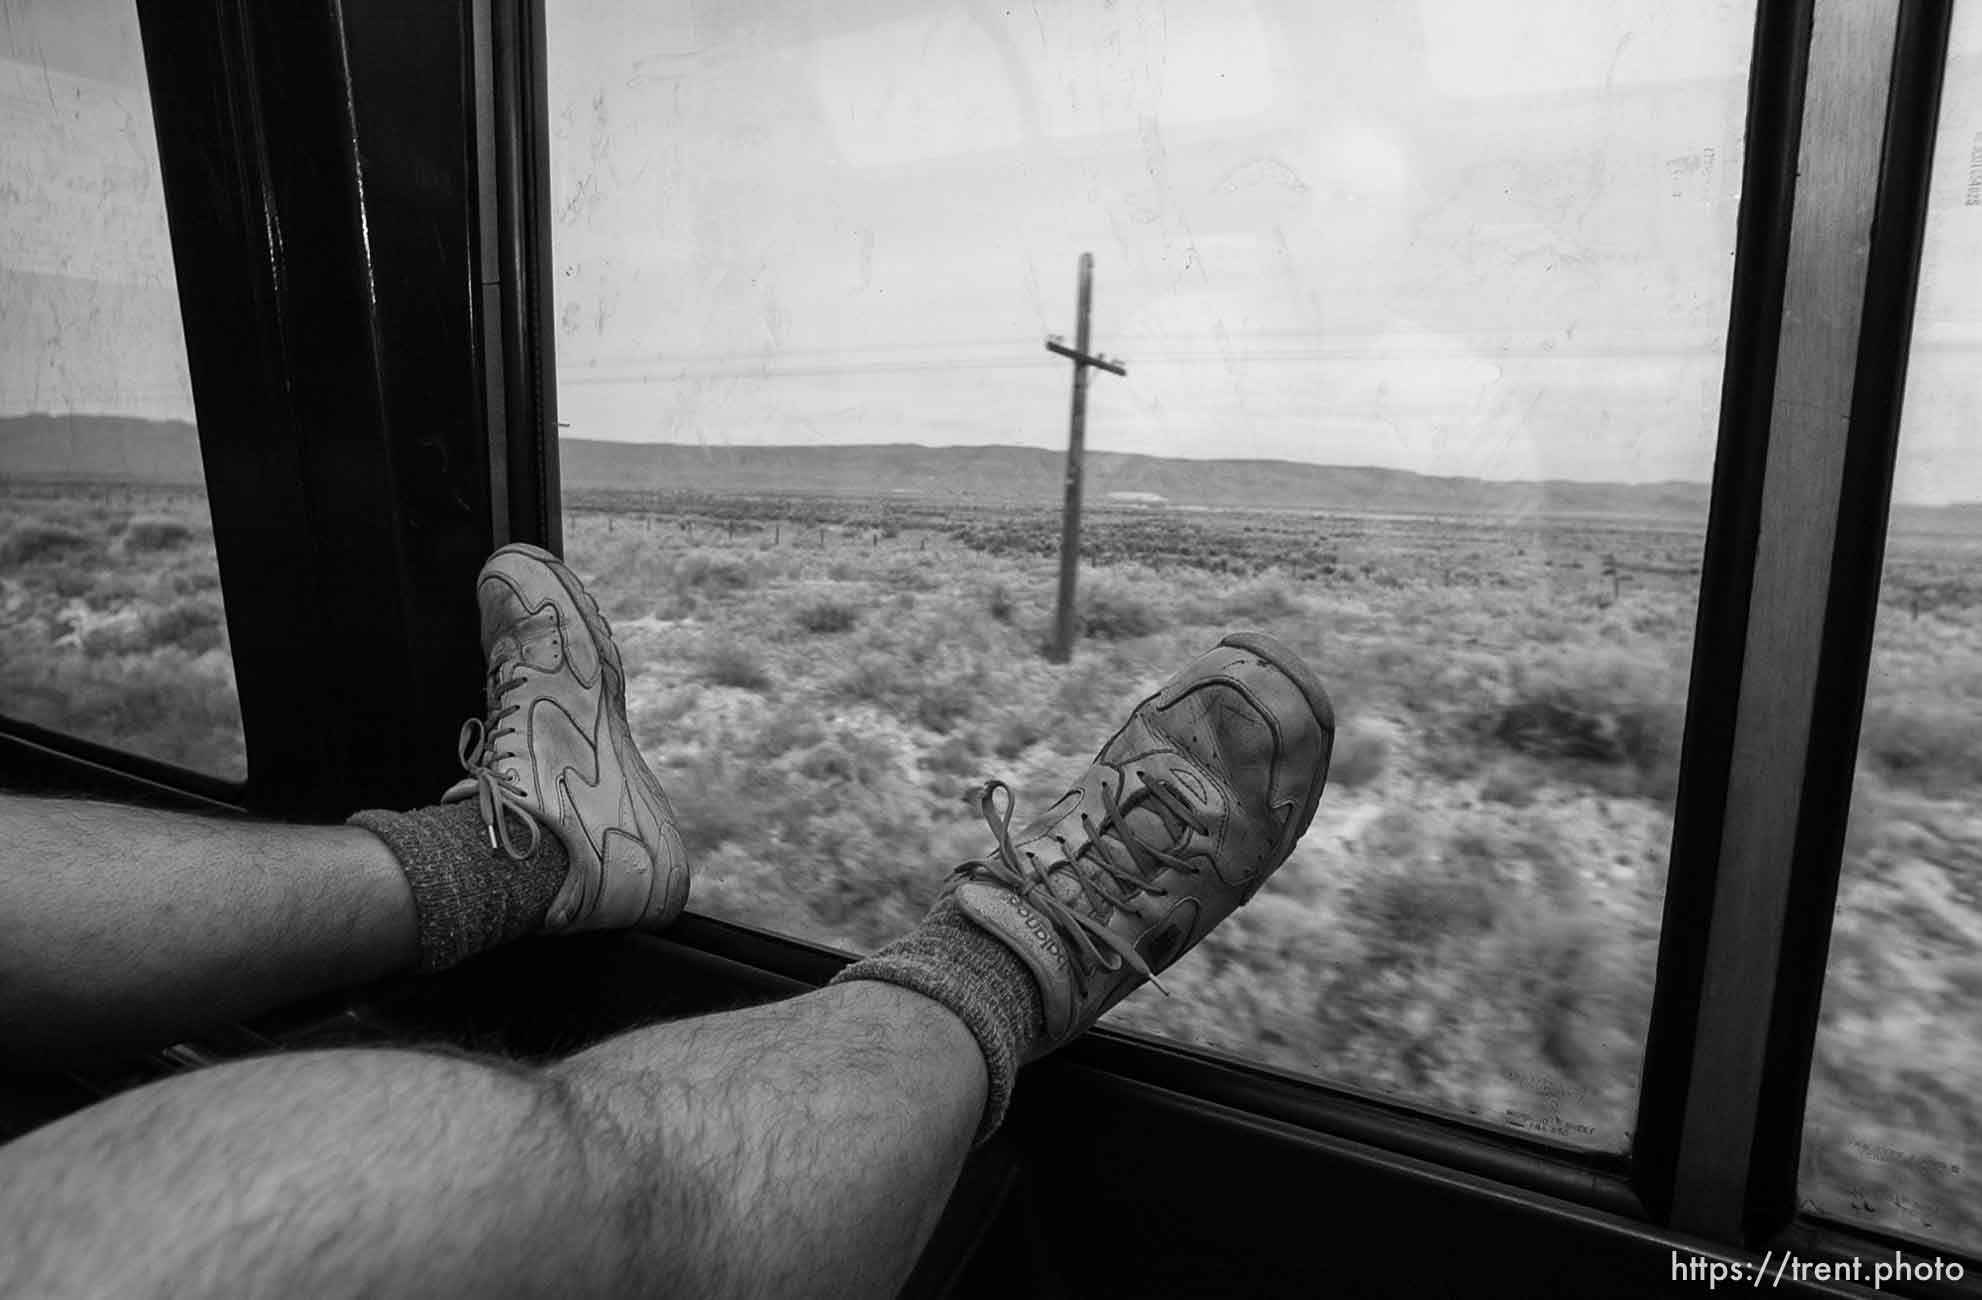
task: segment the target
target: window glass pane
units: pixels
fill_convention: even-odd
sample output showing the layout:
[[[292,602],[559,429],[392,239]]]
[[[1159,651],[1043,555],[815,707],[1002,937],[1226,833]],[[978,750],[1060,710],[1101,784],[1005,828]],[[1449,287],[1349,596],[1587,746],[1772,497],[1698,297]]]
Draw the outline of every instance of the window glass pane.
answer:
[[[951,865],[992,852],[969,791],[995,776],[1019,791],[1019,825],[1072,783],[1134,702],[1230,629],[1263,627],[1307,656],[1336,696],[1340,731],[1330,789],[1306,842],[1254,902],[1108,1022],[1593,1147],[1621,1147],[1635,1106],[1668,844],[1727,318],[1752,7],[1741,5],[1245,0],[1003,7],[952,0],[730,6],[550,0],[549,17],[556,323],[567,554],[600,591],[630,660],[632,724],[686,818],[700,910],[866,951],[914,923]],[[1075,266],[1095,254],[1094,347],[1128,365],[1091,383],[1079,638],[1071,665],[1050,664],[1071,374],[1045,336],[1074,334]]]
[[[125,0],[20,0],[0,27],[0,304],[0,714],[230,779],[246,775],[241,726],[189,384],[151,111],[135,9]]]
[[[1982,403],[1982,91],[1982,4],[1956,5],[1952,49],[1941,105],[1883,576],[1839,896],[1807,1111],[1801,1178],[1806,1209],[1982,1252],[1982,449],[1975,437],[1975,413]]]

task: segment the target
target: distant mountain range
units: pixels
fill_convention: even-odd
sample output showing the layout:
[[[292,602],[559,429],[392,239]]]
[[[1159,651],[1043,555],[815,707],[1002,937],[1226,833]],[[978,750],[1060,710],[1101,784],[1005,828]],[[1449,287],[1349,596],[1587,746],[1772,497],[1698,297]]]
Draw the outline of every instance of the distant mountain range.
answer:
[[[1513,483],[1425,476],[1389,469],[1337,467],[1273,460],[1202,460],[1090,451],[1085,462],[1084,493],[1088,501],[1118,500],[1149,505],[1424,514],[1532,515],[1540,514],[1705,518],[1708,492],[1705,484],[1622,485],[1551,482]],[[925,498],[1058,503],[1064,491],[1065,452],[1014,446],[928,447],[914,444],[783,447],[707,447],[568,440],[561,445],[564,484],[574,489],[683,487],[716,492],[760,493],[800,489],[843,494],[898,494]]]
[[[1397,470],[1258,460],[1195,460],[1092,451],[1087,459],[1086,498],[1166,507],[1239,507],[1340,512],[1704,520],[1708,485],[1681,481],[1642,485],[1556,481],[1512,482],[1421,475]],[[565,439],[560,446],[563,483],[568,490],[691,490],[713,493],[819,492],[848,495],[1058,503],[1064,487],[1064,452],[1012,446],[932,447],[913,445],[710,447]],[[81,480],[196,485],[203,481],[197,436],[190,423],[112,417],[30,415],[0,418],[0,480]],[[1907,531],[1982,534],[1982,503],[1939,507],[1901,506],[1894,523]]]
[[[183,421],[163,421],[96,415],[58,416],[33,414],[0,418],[0,481],[35,480],[77,480],[130,482],[167,485],[202,485],[203,471],[195,426]]]

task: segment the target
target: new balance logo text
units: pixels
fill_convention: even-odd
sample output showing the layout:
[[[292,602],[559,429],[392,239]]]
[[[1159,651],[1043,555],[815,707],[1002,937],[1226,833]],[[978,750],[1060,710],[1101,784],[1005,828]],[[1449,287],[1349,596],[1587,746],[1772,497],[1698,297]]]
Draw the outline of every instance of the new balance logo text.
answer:
[[[1066,963],[1064,952],[1054,936],[1049,925],[1015,896],[1008,895],[1011,906],[1018,914],[1022,922],[1047,952],[1051,954],[1058,965],[1064,968]]]

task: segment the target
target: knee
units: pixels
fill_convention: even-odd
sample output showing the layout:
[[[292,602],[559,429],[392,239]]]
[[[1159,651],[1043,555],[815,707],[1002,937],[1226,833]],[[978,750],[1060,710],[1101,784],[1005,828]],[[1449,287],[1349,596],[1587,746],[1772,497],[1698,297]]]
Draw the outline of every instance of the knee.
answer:
[[[611,1276],[629,1293],[661,1289],[653,1267],[657,1244],[666,1239],[668,1225],[685,1217],[678,1212],[668,1213],[663,1206],[668,1179],[658,1176],[652,1151],[583,1080],[567,1070],[551,1067],[529,1070],[526,1075],[534,1096],[534,1127],[571,1166]]]

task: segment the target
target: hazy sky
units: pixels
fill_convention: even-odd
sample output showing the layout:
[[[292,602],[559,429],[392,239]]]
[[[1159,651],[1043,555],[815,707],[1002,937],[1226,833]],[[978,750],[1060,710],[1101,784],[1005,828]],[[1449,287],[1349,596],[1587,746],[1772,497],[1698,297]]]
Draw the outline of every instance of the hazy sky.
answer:
[[[1128,360],[1129,378],[1095,380],[1089,426],[1091,446],[1163,454],[1265,456],[1515,478],[1704,479],[1710,473],[1737,201],[1751,5],[1696,0],[1593,4],[1585,0],[1039,0],[549,1],[560,413],[579,436],[724,444],[871,441],[1064,445],[1068,376],[1041,336],[1073,330],[1074,264],[1083,249],[1097,255],[1096,345]],[[1971,292],[1922,298],[1969,347],[1920,351],[1920,407],[1941,425],[1982,398],[1973,378],[1978,297]],[[1902,490],[1982,496],[1982,457],[1924,430]],[[1937,190],[1937,219],[1981,212],[1960,207],[1967,147],[1944,131],[1950,163]],[[1955,115],[1977,116],[1974,75],[1947,100]],[[1962,247],[1982,253],[1981,222],[1964,220]]]
[[[1128,378],[1097,377],[1088,422],[1093,447],[1194,456],[1267,456],[1468,474],[1640,480],[1707,477],[1722,361],[1751,10],[1747,4],[1659,0],[1093,0],[1008,4],[985,0],[549,0],[559,401],[572,435],[713,443],[878,442],[1065,444],[1068,370],[1041,342],[1073,329],[1074,265],[1083,249],[1097,255],[1095,345],[1129,362]],[[192,416],[136,19],[127,0],[0,0],[0,414],[39,409]],[[1906,499],[1982,499],[1982,450],[1968,431],[1982,393],[1982,203],[1968,204],[1972,148],[1982,141],[1982,5],[1958,6],[1956,48],[1966,52],[1945,98],[1899,490]]]
[[[138,26],[131,0],[0,0],[0,324],[0,415],[32,410],[79,410],[192,418],[192,405]]]

